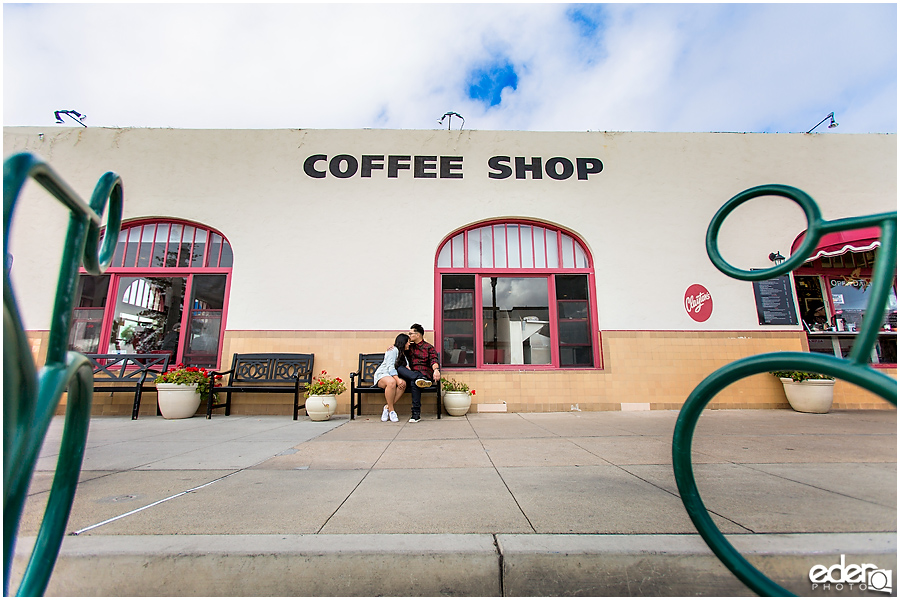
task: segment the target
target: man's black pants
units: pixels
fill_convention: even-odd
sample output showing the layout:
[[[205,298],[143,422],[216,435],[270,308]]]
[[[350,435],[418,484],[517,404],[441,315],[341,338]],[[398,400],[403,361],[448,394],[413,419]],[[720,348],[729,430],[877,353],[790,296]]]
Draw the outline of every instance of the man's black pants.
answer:
[[[416,379],[428,379],[425,375],[404,366],[397,367],[399,377],[407,382],[407,389],[409,389],[412,397],[411,404],[411,418],[419,419],[421,414],[421,399],[422,389],[415,385]]]

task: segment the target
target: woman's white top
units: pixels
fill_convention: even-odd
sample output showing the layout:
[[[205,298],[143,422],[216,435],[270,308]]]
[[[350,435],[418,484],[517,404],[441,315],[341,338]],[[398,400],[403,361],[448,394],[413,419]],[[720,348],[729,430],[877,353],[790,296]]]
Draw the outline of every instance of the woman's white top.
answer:
[[[394,376],[398,375],[395,365],[399,350],[395,347],[393,347],[386,352],[382,363],[376,370],[373,377],[373,380],[376,384],[381,378],[389,376]],[[407,367],[409,367],[408,359],[404,358]]]

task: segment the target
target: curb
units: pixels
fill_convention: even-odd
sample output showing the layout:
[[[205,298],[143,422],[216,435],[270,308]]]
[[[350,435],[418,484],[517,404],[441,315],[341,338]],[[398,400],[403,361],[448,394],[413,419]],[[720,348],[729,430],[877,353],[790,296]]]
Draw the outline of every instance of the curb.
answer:
[[[46,596],[610,596],[744,596],[753,594],[722,565],[698,535],[434,534],[310,534],[302,535],[256,535],[66,536]],[[847,564],[871,563],[896,572],[897,535],[893,533],[741,534],[726,537],[753,564],[786,589],[801,595],[813,594],[808,574],[811,566],[837,564],[844,553]],[[10,580],[17,586],[35,537],[20,538]]]

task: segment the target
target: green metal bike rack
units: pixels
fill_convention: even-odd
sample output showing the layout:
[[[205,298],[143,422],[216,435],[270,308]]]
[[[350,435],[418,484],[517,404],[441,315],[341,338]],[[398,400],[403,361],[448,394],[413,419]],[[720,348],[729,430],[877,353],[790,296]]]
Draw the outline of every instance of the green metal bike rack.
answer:
[[[29,486],[40,450],[55,411],[64,393],[68,390],[64,431],[59,456],[47,505],[35,545],[17,592],[18,596],[40,596],[45,591],[58,555],[77,485],[87,439],[93,390],[93,375],[90,361],[82,354],[66,351],[81,263],[88,273],[98,275],[104,272],[112,260],[122,220],[123,192],[121,178],[113,172],[106,172],[98,181],[88,205],[41,159],[29,153],[19,153],[4,160],[3,175],[4,213],[3,217],[4,281],[3,294],[4,316],[3,330],[4,524],[3,546],[4,572],[3,595],[9,595],[9,581],[17,534]],[[35,180],[71,212],[52,315],[45,366],[37,372],[11,285],[8,244],[13,213],[21,190],[29,179]],[[100,248],[101,217],[109,202],[105,237]]]
[[[715,525],[700,497],[694,477],[691,459],[691,443],[696,424],[703,410],[713,397],[730,384],[749,376],[779,370],[796,370],[821,373],[850,382],[878,395],[895,406],[897,402],[897,381],[868,367],[868,359],[876,342],[881,319],[887,307],[897,259],[897,212],[825,221],[822,217],[818,206],[810,196],[797,188],[773,184],[751,188],[736,195],[723,205],[713,218],[707,230],[706,241],[707,252],[714,265],[723,273],[733,278],[748,281],[761,281],[787,274],[806,262],[826,233],[878,226],[881,230],[881,246],[873,273],[873,282],[863,324],[847,359],[824,355],[798,352],[777,352],[748,357],[729,364],[712,373],[692,391],[681,410],[674,429],[672,449],[674,473],[683,504],[699,533],[716,556],[745,584],[757,594],[767,596],[791,596],[790,592],[772,581],[741,556]],[[808,228],[803,242],[794,254],[783,263],[769,269],[749,271],[737,269],[723,259],[718,248],[718,237],[721,226],[730,213],[742,204],[760,196],[781,196],[799,204],[807,218]]]

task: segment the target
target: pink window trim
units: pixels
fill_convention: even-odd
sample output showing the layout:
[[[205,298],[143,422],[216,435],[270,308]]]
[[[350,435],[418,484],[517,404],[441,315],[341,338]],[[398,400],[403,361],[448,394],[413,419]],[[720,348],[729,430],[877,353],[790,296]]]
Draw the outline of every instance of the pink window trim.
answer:
[[[208,257],[213,233],[221,238],[216,265],[221,261],[222,251],[228,240],[221,232],[201,224],[185,220],[164,219],[137,219],[123,223],[121,229],[128,230],[122,257],[123,266],[112,265],[104,272],[111,277],[100,335],[101,344],[110,337],[114,318],[114,304],[112,310],[107,310],[111,301],[115,304],[118,294],[121,277],[154,275],[174,277],[182,276],[186,279],[185,286],[184,305],[180,322],[182,331],[188,331],[191,307],[189,305],[193,292],[193,275],[220,274],[226,275],[221,324],[218,343],[217,368],[221,367],[221,362],[226,321],[229,307],[232,267],[207,267]],[[181,239],[176,242],[179,246],[179,255],[175,261],[176,267],[138,267],[140,252],[140,245],[144,226],[154,224],[153,240],[150,249],[151,261],[156,245],[156,237],[160,224],[169,224],[169,231],[166,237],[164,258],[168,256],[169,246],[172,235],[171,228],[175,225],[182,225]],[[206,230],[207,240],[199,267],[190,267],[198,229]],[[182,243],[184,241],[184,227],[191,227],[195,230],[191,242],[191,248],[187,267],[178,267]],[[137,251],[132,266],[124,266],[127,255],[127,247],[135,230],[138,232]],[[181,361],[184,343],[179,345],[178,355],[173,358],[173,365]],[[106,232],[101,228],[101,236]],[[83,267],[80,272],[86,274]]]
[[[434,285],[435,345],[442,351],[442,328],[443,324],[441,275],[446,274],[476,274],[474,309],[478,315],[483,301],[478,276],[523,276],[546,277],[548,282],[549,321],[554,324],[551,330],[551,365],[497,365],[484,363],[484,347],[482,318],[476,318],[475,337],[476,369],[487,371],[549,371],[603,369],[601,340],[596,318],[598,312],[593,257],[581,239],[576,233],[548,223],[519,219],[510,219],[479,222],[452,232],[442,240],[435,255],[434,270]],[[588,274],[589,301],[592,343],[593,366],[559,366],[558,310],[556,296],[555,279],[551,276],[558,274]],[[518,225],[519,239],[518,249],[520,266],[522,263],[522,226],[535,227],[554,232],[556,237],[558,268],[509,268],[508,225]],[[469,249],[468,236],[470,232],[490,226],[493,242],[496,225],[503,225],[506,243],[506,264],[499,268],[496,263],[496,243],[492,251],[495,267],[469,267],[468,253]],[[577,264],[576,244],[580,247],[587,261],[587,267],[563,267],[562,235],[572,238],[573,264]],[[452,239],[463,234],[463,267],[453,267],[454,252]],[[449,244],[450,267],[438,267],[438,261],[442,251]],[[544,236],[544,266],[549,263],[545,232]],[[532,265],[537,263],[532,234]],[[471,366],[459,370],[471,370]]]

